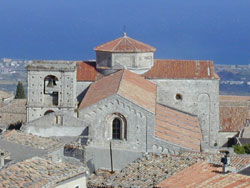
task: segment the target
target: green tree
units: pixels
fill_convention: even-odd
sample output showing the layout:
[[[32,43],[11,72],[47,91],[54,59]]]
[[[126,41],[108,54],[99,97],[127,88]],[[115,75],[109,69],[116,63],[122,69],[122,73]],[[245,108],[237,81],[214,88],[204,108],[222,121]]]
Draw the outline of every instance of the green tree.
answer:
[[[22,99],[26,98],[23,85],[21,81],[18,81],[17,89],[16,90],[15,99]]]

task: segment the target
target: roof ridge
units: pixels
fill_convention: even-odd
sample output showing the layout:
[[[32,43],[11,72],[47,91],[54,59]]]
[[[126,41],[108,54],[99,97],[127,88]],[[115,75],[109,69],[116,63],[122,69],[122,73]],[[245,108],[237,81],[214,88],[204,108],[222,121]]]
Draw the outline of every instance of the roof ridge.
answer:
[[[120,79],[119,82],[116,93],[118,94],[121,86],[121,83],[124,77],[125,69],[120,70],[123,71]]]
[[[112,50],[116,50],[114,49],[120,44],[124,37],[121,37],[115,40],[119,40],[119,41],[112,49]],[[107,43],[113,42],[111,41]]]
[[[126,36],[126,40],[127,40],[129,44],[137,50],[139,49],[137,47],[136,49],[136,45],[135,47],[131,42],[132,41],[129,41],[134,39],[131,38]],[[127,39],[131,39],[129,40]],[[136,41],[135,39],[134,41]]]

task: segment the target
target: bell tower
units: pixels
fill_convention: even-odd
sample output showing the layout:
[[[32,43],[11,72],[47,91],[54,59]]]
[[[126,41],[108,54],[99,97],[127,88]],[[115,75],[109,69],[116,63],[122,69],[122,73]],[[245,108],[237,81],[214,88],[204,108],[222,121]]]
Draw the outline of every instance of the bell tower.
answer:
[[[76,91],[76,62],[72,61],[34,61],[29,65],[27,66],[28,76],[28,89],[27,112],[27,122],[31,121],[40,117],[59,110],[64,111],[74,116],[75,116],[75,109],[77,108]]]

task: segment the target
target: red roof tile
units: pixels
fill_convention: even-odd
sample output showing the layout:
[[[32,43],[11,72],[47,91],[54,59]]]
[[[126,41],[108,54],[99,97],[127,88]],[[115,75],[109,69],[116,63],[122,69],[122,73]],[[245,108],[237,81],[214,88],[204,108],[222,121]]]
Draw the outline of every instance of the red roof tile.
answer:
[[[173,188],[180,187],[184,188],[189,187],[195,188],[196,187],[204,187],[223,188],[244,187],[242,186],[250,187],[250,177],[245,175],[228,173],[230,174],[223,174],[221,173],[222,167],[215,165],[210,164],[204,161],[201,161],[191,166],[186,168],[182,171],[168,178],[157,185],[157,187],[168,188]]]
[[[180,146],[186,148],[196,151],[200,151],[200,146],[202,139],[202,135],[201,130],[198,119],[196,116],[189,115],[179,111],[157,104],[156,110],[155,131],[155,136],[159,138],[169,142]]]
[[[151,46],[141,42],[128,37],[125,34],[124,36],[109,42],[103,44],[94,48],[95,51],[115,52],[123,52],[127,53],[136,52],[153,52],[156,50],[155,48]]]
[[[239,101],[250,101],[250,96],[240,96],[226,95],[220,95],[219,97],[220,101],[236,101],[234,102]]]
[[[77,65],[78,65],[77,68],[77,81],[95,81],[98,74],[98,71],[96,69],[96,62],[88,61],[81,61],[83,62],[78,62]]]
[[[214,70],[213,61],[209,61],[189,60],[155,60],[154,62],[154,66],[148,72],[144,73],[145,78],[150,79],[162,79],[166,78],[175,79],[218,79],[218,75],[215,74]]]
[[[229,132],[240,131],[246,124],[246,120],[249,119],[250,119],[250,109],[249,111],[250,104],[248,108],[248,106],[220,106],[220,119],[221,131],[225,132]]]
[[[230,132],[240,131],[246,124],[247,119],[250,119],[250,97],[248,96],[220,96],[220,121],[221,131]]]
[[[86,107],[94,104],[101,100],[106,98],[116,93],[124,97],[142,107],[154,113],[155,112],[156,94],[156,85],[138,75],[127,70],[120,70],[120,71],[105,77],[93,83],[88,90],[86,95],[80,104],[79,109],[82,109]]]

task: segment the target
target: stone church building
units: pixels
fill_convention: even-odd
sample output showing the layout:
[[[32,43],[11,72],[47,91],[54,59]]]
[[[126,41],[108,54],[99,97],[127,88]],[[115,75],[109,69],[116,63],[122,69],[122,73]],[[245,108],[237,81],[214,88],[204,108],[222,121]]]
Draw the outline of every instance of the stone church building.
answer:
[[[84,143],[86,163],[93,165],[97,168],[110,168],[110,147],[112,147],[114,169],[120,169],[146,152],[167,153],[178,153],[184,150],[197,151],[205,150],[215,145],[220,144],[218,139],[219,125],[219,77],[214,73],[213,61],[185,60],[172,60],[154,59],[155,48],[129,37],[124,34],[124,36],[96,47],[96,61],[35,61],[27,66],[28,76],[27,122],[22,129],[26,132],[46,137],[53,136],[73,136],[88,139]]]

